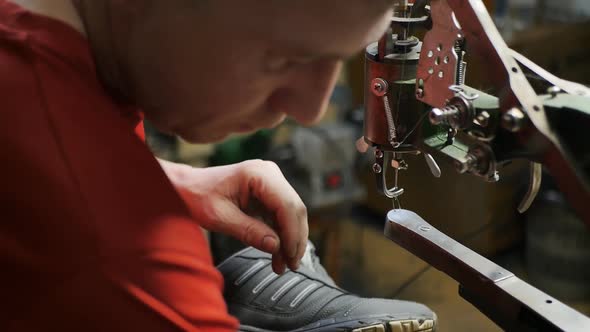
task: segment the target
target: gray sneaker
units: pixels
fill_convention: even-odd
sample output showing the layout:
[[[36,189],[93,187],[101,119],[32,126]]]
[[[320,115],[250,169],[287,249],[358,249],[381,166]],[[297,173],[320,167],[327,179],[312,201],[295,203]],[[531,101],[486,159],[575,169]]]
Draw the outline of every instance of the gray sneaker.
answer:
[[[225,297],[230,313],[240,320],[240,331],[260,332],[275,331],[307,331],[311,332],[330,331],[375,332],[430,332],[435,330],[436,322],[436,315],[424,305],[412,302],[371,298],[363,298],[350,294],[336,286],[320,263],[310,242],[299,270],[287,272],[280,276],[272,272],[270,255],[253,248],[247,248],[231,256],[218,266],[225,279]]]

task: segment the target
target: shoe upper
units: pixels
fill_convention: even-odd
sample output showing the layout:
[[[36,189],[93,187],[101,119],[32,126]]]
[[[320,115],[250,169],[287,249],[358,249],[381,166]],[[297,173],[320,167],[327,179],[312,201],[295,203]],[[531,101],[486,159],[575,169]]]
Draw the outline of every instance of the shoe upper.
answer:
[[[218,267],[225,279],[225,290],[224,294],[230,313],[239,319],[242,325],[255,327],[262,330],[288,331],[349,321],[360,320],[366,323],[414,319],[419,320],[434,320],[436,315],[425,306],[417,303],[402,301],[371,298],[362,298],[349,293],[337,287],[320,263],[310,242],[298,271],[289,271],[280,276],[272,272],[270,255],[253,248],[244,249],[221,263]]]

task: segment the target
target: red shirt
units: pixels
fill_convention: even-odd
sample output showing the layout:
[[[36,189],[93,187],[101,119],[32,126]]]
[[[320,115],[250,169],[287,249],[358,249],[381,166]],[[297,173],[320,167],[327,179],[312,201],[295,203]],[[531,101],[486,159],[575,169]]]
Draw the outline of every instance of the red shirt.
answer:
[[[222,295],[222,277],[213,265],[204,236],[150,151],[134,131],[141,120],[135,108],[115,103],[99,83],[87,41],[77,32],[61,22],[30,13],[7,1],[0,0],[0,297],[0,331],[231,331],[237,328],[237,321],[228,314]]]

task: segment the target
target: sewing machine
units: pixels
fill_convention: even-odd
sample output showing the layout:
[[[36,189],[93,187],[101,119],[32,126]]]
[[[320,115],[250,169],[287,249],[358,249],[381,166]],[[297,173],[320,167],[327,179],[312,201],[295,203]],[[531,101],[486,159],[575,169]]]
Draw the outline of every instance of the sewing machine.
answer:
[[[521,213],[529,208],[539,190],[543,164],[547,167],[578,214],[590,227],[590,142],[582,135],[590,126],[590,89],[583,85],[563,80],[549,73],[508,47],[498,31],[481,0],[418,0],[412,4],[406,1],[396,2],[389,32],[366,50],[366,80],[364,137],[356,145],[361,152],[373,151],[376,160],[372,167],[380,192],[394,201],[394,209],[387,214],[385,236],[458,281],[460,285],[459,293],[503,329],[523,331],[590,331],[590,319],[523,281],[511,273],[438,231],[415,213],[401,208],[399,198],[404,192],[399,179],[408,166],[403,157],[409,154],[422,154],[434,177],[441,177],[439,162],[451,162],[459,173],[467,173],[490,182],[499,181],[501,165],[516,159],[530,160],[530,186],[518,208]],[[486,58],[488,77],[495,93],[489,94],[464,85],[467,72],[466,55]],[[525,74],[530,72],[542,78],[550,88],[540,94],[531,86]],[[412,34],[419,30],[426,31],[422,41]],[[393,172],[393,186],[388,185],[387,172]]]

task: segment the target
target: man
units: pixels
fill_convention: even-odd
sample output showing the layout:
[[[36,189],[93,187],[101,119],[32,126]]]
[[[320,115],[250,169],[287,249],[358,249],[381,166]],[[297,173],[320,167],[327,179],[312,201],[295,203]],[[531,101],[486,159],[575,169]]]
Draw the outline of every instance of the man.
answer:
[[[255,272],[242,263],[235,271],[227,268],[240,258],[272,259],[273,271],[297,270],[306,251],[308,230],[305,206],[274,164],[258,160],[212,169],[197,169],[154,159],[135,132],[143,115],[160,129],[193,142],[215,142],[235,132],[243,133],[276,125],[288,116],[309,125],[321,118],[342,61],[382,34],[390,15],[388,0],[309,0],[287,1],[265,0],[13,0],[0,0],[0,77],[2,104],[2,199],[3,221],[0,226],[0,253],[3,302],[0,306],[1,331],[77,330],[172,331],[232,331],[238,324],[227,312],[221,290],[222,279],[212,262],[200,227],[234,236],[261,251],[247,251],[220,267],[229,281],[240,274],[235,286]],[[346,295],[323,276],[317,279],[333,296],[321,307],[334,308],[332,313],[314,309],[308,323],[320,328],[336,312],[346,317],[359,308],[370,311],[359,298]],[[399,302],[395,314],[405,313],[387,320],[413,319],[411,323],[434,318],[426,308]],[[282,319],[278,311],[266,312],[267,327],[253,326],[265,320],[252,311],[238,318],[252,322],[249,328],[263,331]],[[252,216],[260,213],[273,216],[274,229]],[[289,288],[281,285],[270,302],[282,299]],[[309,294],[304,294],[290,302],[293,308]],[[315,278],[302,272],[297,280]],[[263,211],[249,211],[251,206],[261,206]]]

